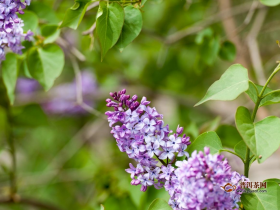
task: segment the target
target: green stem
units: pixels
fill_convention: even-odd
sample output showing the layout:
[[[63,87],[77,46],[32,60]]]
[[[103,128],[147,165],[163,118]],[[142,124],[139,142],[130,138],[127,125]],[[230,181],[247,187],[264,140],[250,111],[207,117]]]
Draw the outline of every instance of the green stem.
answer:
[[[167,166],[167,165],[163,160],[159,159],[159,158],[155,153],[155,155],[160,162],[165,166]]]
[[[261,100],[264,98],[263,95],[268,85],[277,72],[280,70],[280,64],[278,64],[278,65],[274,70],[266,82],[259,95],[253,111],[252,116],[251,118],[254,123],[255,119]],[[244,167],[244,174],[247,178],[249,175],[249,170],[251,157],[250,159],[250,150],[248,146],[246,149],[246,157]]]
[[[221,149],[221,150],[218,151],[221,152],[223,151],[233,154],[241,159],[244,164],[244,161],[242,157],[236,153],[230,150],[225,149]]]
[[[9,125],[7,135],[9,136],[7,136],[10,152],[11,157],[12,161],[12,168],[10,172],[10,186],[11,190],[10,194],[11,198],[13,198],[17,192],[17,186],[16,179],[17,181],[16,170],[16,155],[14,143],[14,140],[12,128],[12,116],[11,111],[9,106],[8,108],[8,117]]]
[[[280,90],[275,90],[273,91],[272,91],[264,95],[262,98],[264,98],[271,94],[275,93],[280,92]]]

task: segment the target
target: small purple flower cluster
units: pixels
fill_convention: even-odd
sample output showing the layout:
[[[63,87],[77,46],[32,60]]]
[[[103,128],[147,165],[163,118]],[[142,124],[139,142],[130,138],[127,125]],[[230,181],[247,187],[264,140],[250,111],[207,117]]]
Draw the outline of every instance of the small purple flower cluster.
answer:
[[[26,5],[30,5],[30,0],[25,0],[24,3],[20,0],[0,0],[0,62],[5,59],[5,53],[4,48],[6,47],[10,48],[13,52],[20,54],[23,47],[21,44],[21,38],[25,38],[25,40],[30,40],[30,37],[34,34],[30,31],[28,31],[25,35],[23,32],[23,21],[18,17],[17,13],[22,14],[23,14],[23,9],[25,9]]]
[[[168,190],[171,197],[169,203],[173,208],[175,210],[187,210],[210,209],[231,209],[238,208],[238,204],[242,193],[238,190],[241,189],[240,182],[249,181],[245,176],[241,176],[238,172],[231,172],[231,168],[228,164],[227,160],[221,155],[211,155],[209,148],[205,147],[204,149],[205,155],[202,151],[198,152],[194,151],[188,160],[180,161],[176,162],[177,169],[175,171],[176,178],[172,182],[173,186]],[[236,190],[225,192],[221,187],[226,185],[228,183],[235,185]]]
[[[137,100],[137,96],[126,95],[126,90],[124,90],[110,94],[113,100],[109,99],[106,100],[108,107],[114,107],[115,111],[109,111],[105,113],[108,117],[109,124],[112,128],[111,132],[115,138],[120,151],[128,153],[129,158],[133,159],[137,162],[137,166],[135,168],[132,163],[126,171],[131,174],[132,181],[131,185],[142,185],[141,190],[146,191],[148,186],[154,185],[158,189],[164,186],[166,180],[170,180],[175,169],[170,165],[175,162],[176,157],[188,156],[188,154],[185,150],[190,143],[189,138],[185,135],[181,136],[183,128],[178,126],[176,133],[173,134],[168,125],[164,126],[163,116],[157,112],[155,108],[148,106],[149,103],[144,96],[139,104]],[[157,159],[162,163],[161,167],[157,165]]]

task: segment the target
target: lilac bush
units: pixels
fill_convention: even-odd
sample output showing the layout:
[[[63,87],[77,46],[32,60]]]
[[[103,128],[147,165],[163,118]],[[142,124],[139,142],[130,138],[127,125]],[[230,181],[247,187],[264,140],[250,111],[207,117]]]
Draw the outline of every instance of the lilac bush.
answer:
[[[21,54],[21,50],[24,48],[21,44],[22,37],[26,40],[30,40],[30,37],[34,34],[30,31],[28,31],[25,35],[22,28],[24,24],[22,20],[18,17],[17,13],[21,14],[25,13],[22,11],[27,7],[25,6],[30,4],[30,0],[25,0],[24,3],[20,0],[0,0],[0,62],[5,59],[5,47],[7,47],[14,52],[18,54]]]
[[[150,103],[144,96],[140,102],[137,101],[137,96],[126,95],[126,89],[110,94],[113,99],[106,99],[107,107],[113,107],[115,111],[108,111],[105,113],[108,117],[109,125],[112,129],[111,132],[117,141],[117,145],[121,152],[126,152],[129,158],[133,159],[137,164],[135,167],[131,162],[126,170],[132,178],[131,185],[141,185],[141,191],[146,191],[148,186],[153,186],[157,189],[164,187],[170,196],[169,204],[174,210],[199,209],[232,209],[238,206],[242,192],[234,191],[229,194],[220,187],[228,183],[233,183],[239,190],[241,181],[250,181],[245,177],[236,172],[232,172],[227,160],[221,155],[210,155],[210,148],[204,147],[205,153],[194,151],[191,156],[185,151],[190,143],[190,138],[183,134],[183,128],[178,126],[175,133],[170,130],[168,125],[164,125],[163,119],[163,115],[158,113],[155,108],[148,106]],[[177,157],[184,157],[188,160],[176,161]]]

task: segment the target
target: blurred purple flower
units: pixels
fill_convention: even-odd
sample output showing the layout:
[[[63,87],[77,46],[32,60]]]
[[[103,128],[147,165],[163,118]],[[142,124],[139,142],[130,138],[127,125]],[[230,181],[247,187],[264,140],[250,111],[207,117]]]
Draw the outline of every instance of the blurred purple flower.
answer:
[[[50,98],[48,101],[43,103],[42,106],[45,111],[50,114],[62,114],[67,115],[84,114],[88,113],[76,103],[76,82],[75,82],[62,84],[52,88],[49,92]],[[84,103],[90,106],[94,105],[92,101],[91,96],[97,89],[97,84],[93,74],[88,71],[83,71],[81,75],[82,79],[82,94],[84,99]],[[41,87],[37,81],[32,79],[23,78],[19,78],[17,84],[17,92],[20,94],[28,94],[30,95],[39,90]]]
[[[31,94],[36,91],[40,89],[40,85],[39,84],[36,80],[32,79],[24,78],[18,78],[16,86],[16,91],[17,93],[26,94]]]

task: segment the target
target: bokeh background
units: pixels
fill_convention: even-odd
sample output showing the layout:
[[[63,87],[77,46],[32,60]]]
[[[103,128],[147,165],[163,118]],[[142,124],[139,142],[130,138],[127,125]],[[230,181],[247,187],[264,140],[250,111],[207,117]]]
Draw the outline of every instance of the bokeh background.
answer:
[[[130,161],[127,156],[119,151],[103,114],[107,109],[105,101],[109,93],[126,88],[130,95],[146,96],[163,116],[165,121],[174,131],[179,124],[185,128],[184,132],[193,140],[202,132],[214,130],[218,133],[226,147],[232,148],[241,138],[234,127],[234,119],[236,108],[241,105],[252,108],[253,104],[245,93],[234,101],[228,102],[213,101],[194,108],[195,103],[201,99],[211,84],[233,63],[240,63],[248,69],[251,80],[262,86],[280,58],[280,49],[276,42],[280,37],[279,7],[265,7],[257,1],[243,0],[175,0],[171,1],[149,0],[143,9],[143,30],[137,39],[121,52],[116,49],[111,49],[101,63],[99,43],[89,35],[85,36],[81,34],[91,27],[95,20],[98,7],[88,10],[78,30],[63,29],[57,42],[66,52],[66,63],[62,75],[57,79],[54,87],[48,93],[44,92],[38,83],[22,77],[18,82],[17,87],[16,101],[12,111],[15,123],[13,128],[14,132],[17,162],[18,192],[22,195],[42,200],[68,210],[100,210],[100,204],[104,205],[106,210],[146,210],[154,198],[169,199],[164,189],[156,190],[152,187],[145,193],[141,192],[139,187],[130,185],[130,177],[125,171]],[[34,12],[40,17],[40,23],[58,23],[62,21],[66,10],[73,5],[74,1],[68,0],[32,0],[29,10]],[[249,174],[252,181],[261,181],[267,178],[280,178],[280,151],[277,152],[261,165],[254,163]],[[0,194],[4,196],[9,194],[9,178],[7,174],[11,164],[8,146],[2,137],[0,143]],[[76,103],[76,86],[74,68],[79,68],[82,73],[82,93],[86,107],[81,108]],[[270,115],[280,116],[279,104],[259,109],[257,119]],[[28,206],[0,204],[0,210],[31,210],[36,209]],[[242,162],[230,155],[225,154],[229,159],[233,169],[243,173]],[[280,74],[272,80],[270,87],[275,89],[279,88]],[[0,109],[0,138],[2,133],[1,126],[5,122],[3,110]],[[78,66],[73,63],[72,54],[76,56]]]

